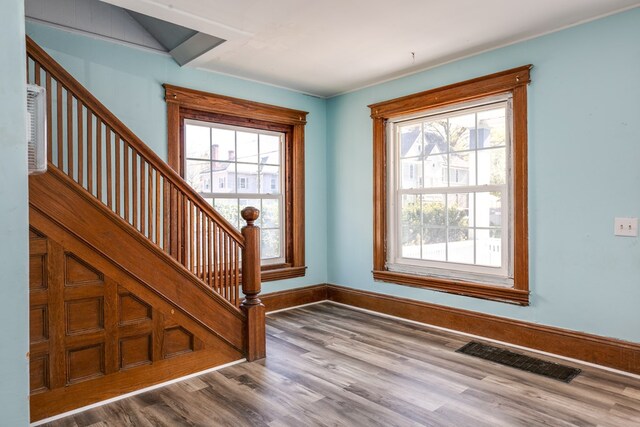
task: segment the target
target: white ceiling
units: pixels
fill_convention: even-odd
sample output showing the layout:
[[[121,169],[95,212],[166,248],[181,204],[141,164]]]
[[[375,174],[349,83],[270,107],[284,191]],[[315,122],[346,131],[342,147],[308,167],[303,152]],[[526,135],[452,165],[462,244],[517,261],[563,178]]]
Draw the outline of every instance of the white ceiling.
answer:
[[[529,38],[619,11],[639,6],[640,0],[411,0],[390,1],[369,0],[102,0],[109,3],[228,40],[188,65],[281,86],[319,96],[328,97],[447,62],[455,59]]]

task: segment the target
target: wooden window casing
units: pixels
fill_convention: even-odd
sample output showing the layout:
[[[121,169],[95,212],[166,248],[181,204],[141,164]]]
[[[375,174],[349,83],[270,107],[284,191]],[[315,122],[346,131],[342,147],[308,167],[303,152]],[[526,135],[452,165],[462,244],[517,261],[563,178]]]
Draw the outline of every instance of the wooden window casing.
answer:
[[[168,119],[168,164],[184,178],[184,120],[190,119],[243,127],[281,132],[285,135],[283,172],[284,176],[285,241],[283,243],[285,250],[285,263],[262,266],[262,281],[278,280],[304,276],[306,271],[305,261],[304,174],[304,130],[307,112],[301,111],[235,98],[164,84]]]
[[[375,280],[425,288],[451,293],[524,305],[529,305],[528,236],[527,166],[527,86],[530,82],[530,64],[521,67],[418,93],[370,105],[373,122],[373,183],[374,207],[373,230],[373,276]],[[512,170],[513,252],[513,287],[495,286],[454,279],[410,274],[390,271],[386,268],[388,227],[387,214],[387,122],[396,118],[500,94],[510,94],[512,98],[513,117],[512,130]]]

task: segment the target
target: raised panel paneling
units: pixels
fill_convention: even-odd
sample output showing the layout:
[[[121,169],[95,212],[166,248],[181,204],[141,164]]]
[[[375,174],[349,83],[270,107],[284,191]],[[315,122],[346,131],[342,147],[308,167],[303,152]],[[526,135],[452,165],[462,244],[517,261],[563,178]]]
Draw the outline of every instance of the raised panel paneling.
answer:
[[[39,355],[32,355],[30,358],[30,390],[32,394],[45,391],[49,389],[49,354],[41,354]]]
[[[44,237],[43,235],[36,230],[32,228],[30,228],[29,231],[29,239],[40,239]]]
[[[29,289],[34,290],[47,289],[47,278],[46,269],[47,255],[31,255],[29,261]]]
[[[65,302],[66,310],[66,333],[69,335],[91,332],[104,329],[104,320],[103,297],[93,298]]]
[[[142,321],[151,320],[152,312],[151,306],[147,304],[132,294],[121,294],[119,297],[120,302],[119,307],[119,321],[120,325],[125,325],[142,322]]]
[[[29,322],[30,330],[30,344],[46,341],[49,337],[48,314],[48,305],[39,305],[30,307],[30,318]]]
[[[65,284],[68,286],[78,286],[88,284],[98,284],[103,282],[104,278],[103,274],[99,272],[87,264],[76,257],[72,254],[66,254],[65,261]]]
[[[120,369],[126,369],[141,365],[152,363],[152,337],[150,333],[146,335],[124,338],[120,340]]]
[[[70,384],[79,382],[102,376],[105,372],[104,353],[104,346],[102,343],[96,345],[67,350],[67,383]]]
[[[194,351],[194,343],[193,334],[178,325],[177,327],[168,328],[164,330],[163,349],[163,356],[165,359],[185,353]]]

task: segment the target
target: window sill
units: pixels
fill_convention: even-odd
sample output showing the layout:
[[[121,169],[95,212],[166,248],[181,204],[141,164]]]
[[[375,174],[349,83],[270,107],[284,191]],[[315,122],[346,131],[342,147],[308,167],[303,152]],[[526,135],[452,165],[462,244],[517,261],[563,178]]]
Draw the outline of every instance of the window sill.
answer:
[[[291,267],[284,265],[268,265],[262,267],[261,276],[262,282],[266,282],[271,281],[287,279],[305,276],[307,267],[306,266],[296,267]]]
[[[467,282],[430,277],[413,275],[383,270],[374,270],[373,273],[374,280],[404,285],[424,288],[438,291],[508,303],[525,306],[529,306],[529,292],[524,290]]]

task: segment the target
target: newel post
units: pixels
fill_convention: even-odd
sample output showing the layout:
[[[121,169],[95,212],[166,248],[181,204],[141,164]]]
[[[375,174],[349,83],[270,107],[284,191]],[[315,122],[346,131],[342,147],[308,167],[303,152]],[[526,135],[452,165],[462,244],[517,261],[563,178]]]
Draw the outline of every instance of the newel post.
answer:
[[[252,361],[264,358],[266,354],[265,308],[258,296],[261,290],[261,267],[260,244],[260,228],[254,225],[260,214],[259,210],[253,207],[246,207],[241,212],[242,218],[248,223],[241,230],[245,243],[242,254],[242,290],[245,295],[241,307],[246,316],[245,356],[248,361]]]

